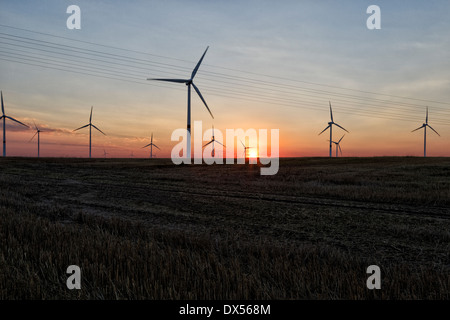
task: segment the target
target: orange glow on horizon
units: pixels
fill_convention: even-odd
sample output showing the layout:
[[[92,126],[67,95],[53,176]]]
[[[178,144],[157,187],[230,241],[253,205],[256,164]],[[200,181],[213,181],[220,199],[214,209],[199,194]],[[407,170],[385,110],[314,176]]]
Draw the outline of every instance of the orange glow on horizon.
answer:
[[[256,158],[254,159],[258,158],[258,154],[257,150],[250,150],[248,154],[248,157],[251,158]]]

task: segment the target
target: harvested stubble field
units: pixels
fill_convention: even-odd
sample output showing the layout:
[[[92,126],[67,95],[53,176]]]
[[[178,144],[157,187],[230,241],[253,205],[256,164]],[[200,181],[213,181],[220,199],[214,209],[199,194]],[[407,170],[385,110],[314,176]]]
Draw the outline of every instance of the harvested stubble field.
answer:
[[[450,158],[381,157],[377,158],[305,158],[281,159],[279,173],[273,176],[261,176],[258,165],[173,165],[169,159],[50,159],[0,158],[0,299],[7,299],[263,299],[450,299]],[[69,290],[66,286],[68,265],[79,265],[82,271],[81,290]],[[381,290],[368,290],[366,268],[373,263],[381,268]]]

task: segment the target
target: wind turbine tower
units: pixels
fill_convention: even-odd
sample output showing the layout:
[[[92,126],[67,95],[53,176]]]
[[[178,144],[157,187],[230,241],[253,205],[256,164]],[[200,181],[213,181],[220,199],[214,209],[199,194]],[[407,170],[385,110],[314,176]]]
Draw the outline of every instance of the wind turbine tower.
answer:
[[[200,98],[213,119],[214,118],[205,100],[197,87],[193,82],[193,80],[206,53],[209,47],[209,45],[198,62],[191,75],[190,79],[173,79],[149,78],[146,80],[151,80],[171,82],[178,83],[183,83],[187,86],[188,90],[187,99],[187,131],[188,135],[187,140],[187,150],[185,158],[191,159],[191,85],[197,93]]]
[[[424,129],[424,157],[426,157],[426,130],[428,126],[431,130],[432,130],[439,136],[441,135],[428,124],[428,107],[426,107],[426,120],[424,124],[423,122],[423,125],[416,129],[411,132],[413,132],[418,130],[422,128]]]
[[[28,126],[17,120],[13,118],[6,115],[5,114],[3,98],[2,92],[0,90],[1,99],[1,103],[2,115],[0,118],[0,120],[3,120],[3,157],[6,157],[6,119],[8,119],[18,123],[28,128]]]
[[[339,140],[338,142],[332,141],[332,143],[334,143],[336,147],[336,157],[338,157],[338,149],[340,152],[342,157],[342,151],[340,145],[340,143],[345,135],[345,133]]]
[[[254,148],[252,147],[247,147],[240,139],[240,141],[244,148],[244,156],[246,160],[247,157],[247,150],[251,148]]]
[[[146,148],[146,147],[150,146],[150,158],[153,158],[152,150],[153,146],[160,150],[160,148],[154,144],[153,143],[153,132],[151,135],[151,140],[150,144],[147,145],[142,148]]]
[[[333,117],[332,111],[331,102],[329,102],[330,112],[331,121],[327,123],[329,124],[328,125],[321,133],[320,131],[319,135],[321,134],[328,129],[330,129],[329,149],[329,156],[331,159],[332,155],[332,142],[333,144],[332,135],[332,126],[335,125],[340,128],[347,132],[348,132],[347,130],[338,124],[334,122]]]
[[[215,142],[216,142],[225,147],[225,145],[224,145],[218,141],[216,139],[215,141],[214,130],[214,126],[212,126],[212,138],[210,142],[206,143],[203,147],[203,148],[212,143],[212,150],[211,154],[213,158],[215,155],[214,141]]]
[[[93,124],[92,123],[92,115],[93,107],[91,107],[91,110],[89,122],[88,124],[74,130],[75,131],[76,131],[89,126],[89,158],[91,158],[91,147],[92,137],[91,139],[92,133],[92,127],[99,131],[100,132],[104,135],[107,135],[104,133]]]
[[[41,131],[37,126],[34,121],[33,121],[36,131],[32,138],[30,139],[30,143],[37,134],[38,148],[38,159],[40,156],[40,133]]]

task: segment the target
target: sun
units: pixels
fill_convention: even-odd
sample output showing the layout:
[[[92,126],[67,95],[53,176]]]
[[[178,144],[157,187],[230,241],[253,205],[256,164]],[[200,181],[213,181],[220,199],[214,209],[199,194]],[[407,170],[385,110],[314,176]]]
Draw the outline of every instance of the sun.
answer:
[[[250,158],[258,158],[258,154],[256,150],[250,150],[248,156]]]

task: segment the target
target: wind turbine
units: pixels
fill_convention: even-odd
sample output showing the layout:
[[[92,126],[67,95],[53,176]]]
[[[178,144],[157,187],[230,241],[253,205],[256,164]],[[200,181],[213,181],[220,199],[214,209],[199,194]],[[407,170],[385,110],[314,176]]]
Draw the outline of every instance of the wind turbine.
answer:
[[[212,152],[211,154],[213,158],[215,155],[214,141],[215,142],[216,142],[225,147],[225,145],[224,145],[218,141],[216,139],[215,141],[214,130],[214,126],[212,126],[212,138],[210,142],[206,143],[203,147],[203,148],[212,143]]]
[[[18,123],[28,128],[30,126],[28,126],[17,120],[11,117],[5,115],[3,97],[2,93],[0,90],[1,97],[1,101],[2,115],[0,118],[0,120],[3,119],[3,157],[6,157],[6,118],[8,118],[8,119]]]
[[[333,121],[333,115],[332,113],[331,102],[329,102],[330,110],[331,121],[327,123],[329,124],[328,125],[319,135],[321,134],[328,129],[330,129],[330,136],[329,143],[330,141],[329,148],[329,157],[332,157],[332,125],[335,125],[340,128],[348,132],[347,130],[338,124]]]
[[[93,107],[91,107],[91,110],[89,122],[88,124],[74,130],[75,131],[76,131],[89,126],[89,158],[91,158],[91,141],[92,127],[93,127],[100,132],[105,135],[107,135],[104,133],[94,125],[92,123],[92,113]]]
[[[214,118],[205,100],[198,89],[193,82],[193,80],[206,53],[209,47],[209,45],[202,56],[198,62],[191,75],[190,79],[172,79],[150,78],[146,79],[149,80],[164,81],[168,82],[183,83],[188,87],[187,106],[187,130],[188,134],[187,149],[187,153],[185,157],[191,159],[191,134],[190,136],[191,130],[191,85],[197,93],[207,109],[213,119]]]
[[[244,148],[244,155],[246,159],[247,157],[247,149],[254,148],[252,147],[246,147],[244,143],[240,140],[240,141]]]
[[[426,131],[427,127],[428,127],[434,131],[439,136],[441,135],[429,125],[428,124],[428,107],[426,107],[426,120],[424,124],[423,122],[423,125],[416,129],[411,132],[413,132],[418,130],[422,128],[424,128],[424,157],[426,157]]]
[[[31,138],[29,142],[31,142],[36,135],[37,134],[38,138],[37,136],[38,146],[38,159],[40,156],[40,133],[41,131],[37,126],[34,121],[33,121],[36,131],[32,138]]]
[[[150,146],[150,158],[153,158],[152,149],[154,145],[157,149],[162,150],[159,147],[154,144],[153,143],[153,132],[151,135],[151,140],[150,144],[147,145],[142,148],[146,148],[146,147]]]
[[[341,154],[342,157],[342,151],[340,145],[341,140],[342,140],[345,135],[345,134],[338,140],[340,141],[336,142],[332,141],[332,144],[333,142],[336,146],[336,157],[338,157],[338,148]]]
[[[109,152],[108,154],[104,148],[104,158],[106,158],[106,155],[109,154]]]

